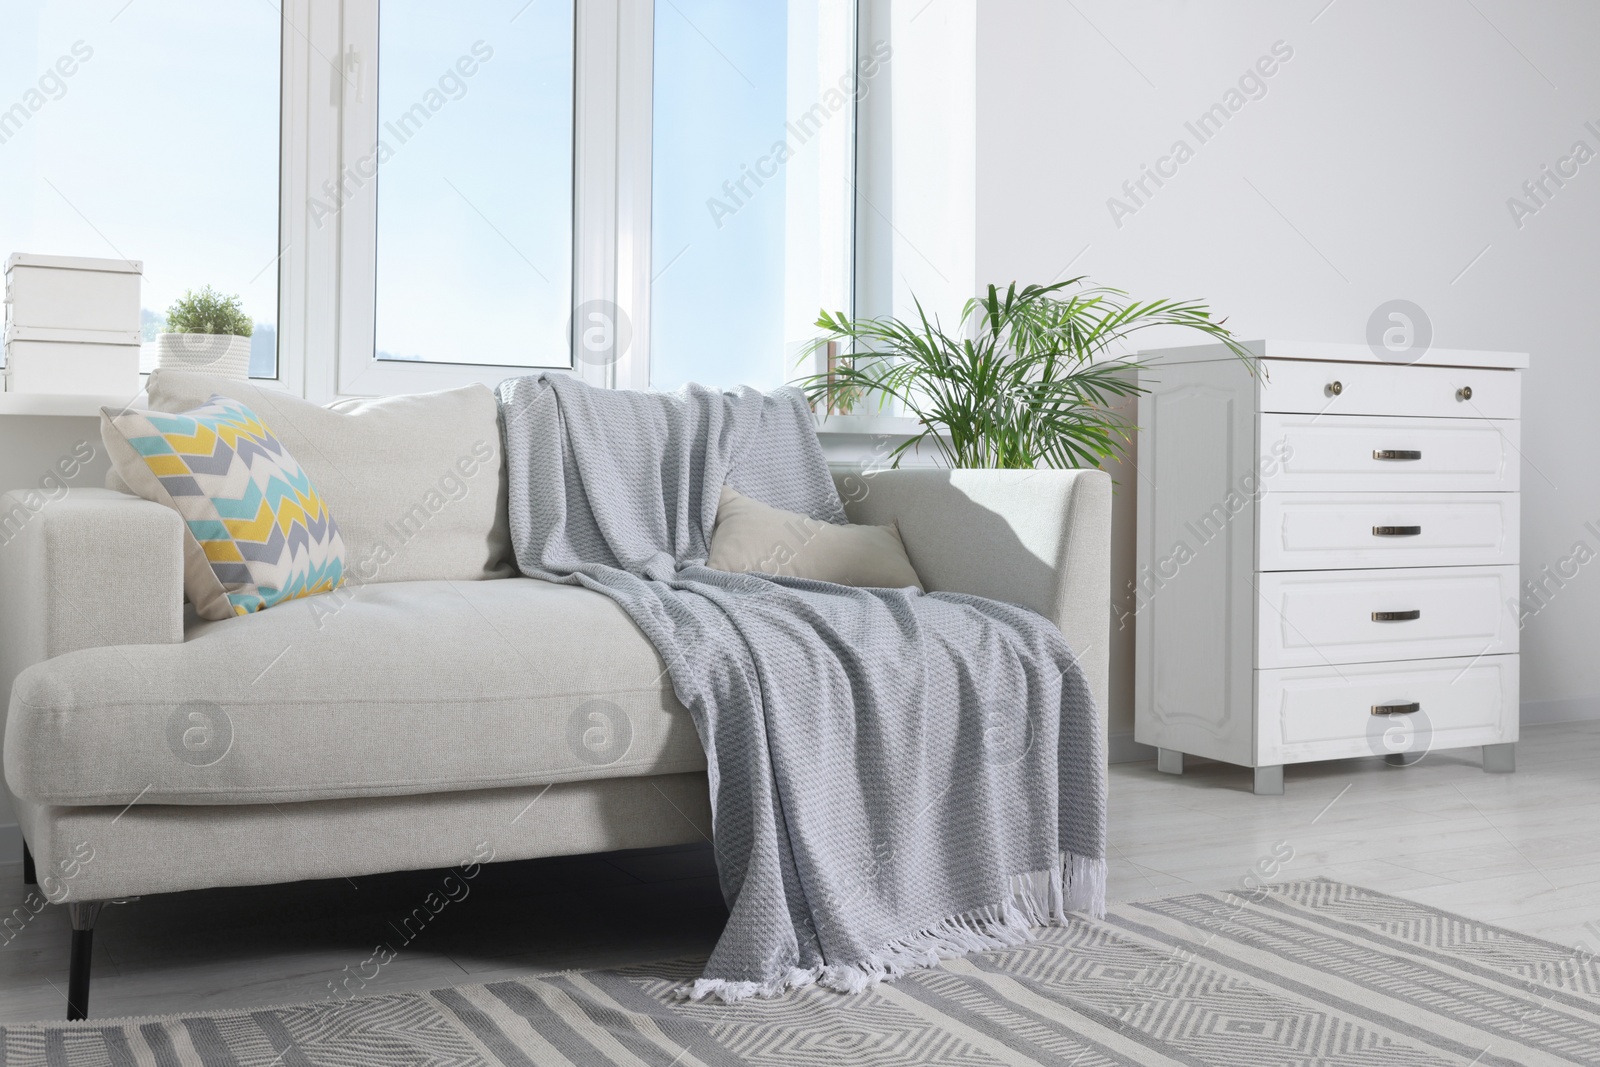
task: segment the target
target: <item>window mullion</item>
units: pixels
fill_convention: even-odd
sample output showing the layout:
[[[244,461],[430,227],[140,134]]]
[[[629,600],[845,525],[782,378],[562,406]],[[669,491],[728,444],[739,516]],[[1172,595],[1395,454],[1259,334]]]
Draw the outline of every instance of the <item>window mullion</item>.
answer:
[[[336,236],[337,313],[329,362],[337,367],[330,383],[339,396],[388,392],[373,358],[375,333],[375,298],[377,255],[377,179],[370,165],[378,139],[378,99],[377,80],[379,0],[345,0],[342,24],[333,49],[319,58],[330,86],[330,98],[338,102],[339,126],[332,172],[313,192],[312,229]]]
[[[647,389],[649,384],[652,242],[652,159],[654,136],[654,5],[646,0],[623,0],[618,36],[617,120],[616,261],[615,278],[618,321],[626,326],[630,340],[617,355],[612,384],[620,388]]]
[[[281,8],[283,49],[281,118],[279,380],[288,391],[326,401],[338,393],[336,354],[340,346],[341,301],[339,211],[327,211],[329,186],[337,184],[341,159],[343,92],[341,86],[345,12],[340,5],[314,3],[310,0],[285,0]],[[375,6],[377,0],[352,0],[344,7]]]
[[[618,248],[618,174],[619,27],[622,20],[621,0],[578,0],[576,28],[574,167],[574,279],[572,331],[573,372],[596,385],[616,385],[616,367],[606,356],[613,349],[604,342],[619,328],[617,272]],[[584,344],[589,331],[598,331],[598,343]]]
[[[308,338],[307,298],[314,254],[307,240],[305,207],[312,141],[309,90],[309,62],[312,54],[304,30],[310,16],[310,0],[284,0],[281,7],[279,243],[282,253],[278,263],[279,286],[278,333],[279,348],[278,379],[289,392],[304,395]]]

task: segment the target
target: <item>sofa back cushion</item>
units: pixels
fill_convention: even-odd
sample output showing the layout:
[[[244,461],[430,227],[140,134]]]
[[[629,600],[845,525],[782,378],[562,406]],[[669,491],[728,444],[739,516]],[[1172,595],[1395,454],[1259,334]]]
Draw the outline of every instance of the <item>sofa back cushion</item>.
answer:
[[[337,519],[346,546],[348,578],[356,583],[425,580],[476,580],[513,575],[497,404],[491,389],[478,385],[426,394],[340,400],[326,408],[287,393],[212,375],[158,369],[149,376],[149,408],[178,413],[205,404],[213,394],[229,397],[254,410],[299,461]]]

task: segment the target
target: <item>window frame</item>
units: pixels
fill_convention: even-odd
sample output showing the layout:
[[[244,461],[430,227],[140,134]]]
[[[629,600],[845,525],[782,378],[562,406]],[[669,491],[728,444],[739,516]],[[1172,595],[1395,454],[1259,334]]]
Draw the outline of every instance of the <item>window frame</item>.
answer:
[[[576,358],[577,346],[569,335],[570,363],[554,367],[384,361],[375,360],[376,202],[374,179],[319,227],[309,206],[327,181],[337,186],[346,165],[369,153],[377,133],[378,0],[283,0],[281,234],[278,386],[321,403],[347,396],[385,395],[451,388],[475,382],[492,387],[506,378],[547,370],[570,373],[603,387],[648,389],[650,380],[652,233],[652,158],[654,135],[654,2],[650,0],[575,0],[572,300],[574,308],[596,301],[608,302],[629,323],[631,342],[614,363],[600,367]],[[850,303],[856,304],[863,251],[859,209],[853,212]],[[865,24],[875,0],[853,0],[857,58],[870,46]],[[863,161],[859,143],[852,154],[857,178]],[[858,140],[863,128],[859,112],[851,121]]]
[[[632,321],[632,344],[614,366],[595,366],[576,359],[554,367],[385,361],[375,359],[376,181],[369,181],[330,218],[315,219],[309,200],[370,150],[377,131],[376,66],[379,0],[346,0],[341,4],[284,0],[282,231],[279,379],[284,388],[315,400],[435,390],[477,382],[491,387],[507,377],[547,370],[570,372],[601,386],[626,386],[647,381],[653,4],[631,0],[575,0],[572,306],[608,301]]]

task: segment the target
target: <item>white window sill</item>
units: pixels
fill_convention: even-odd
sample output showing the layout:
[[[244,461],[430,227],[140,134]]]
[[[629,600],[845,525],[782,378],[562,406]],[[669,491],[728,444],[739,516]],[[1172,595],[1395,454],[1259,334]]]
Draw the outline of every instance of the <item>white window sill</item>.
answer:
[[[128,406],[133,398],[127,395],[59,394],[16,392],[0,392],[0,415],[99,417],[101,407],[120,409]]]
[[[123,408],[136,398],[124,395],[58,394],[15,392],[0,392],[0,415],[61,416],[98,417],[101,407]],[[835,415],[818,419],[817,432],[824,435],[890,436],[909,436],[922,432],[922,423],[913,417],[881,415]],[[271,388],[280,384],[271,380],[252,380],[250,385]]]
[[[880,415],[835,415],[818,418],[816,431],[821,435],[837,434],[879,436],[885,435],[910,436],[920,433],[924,428],[923,424],[915,417]]]

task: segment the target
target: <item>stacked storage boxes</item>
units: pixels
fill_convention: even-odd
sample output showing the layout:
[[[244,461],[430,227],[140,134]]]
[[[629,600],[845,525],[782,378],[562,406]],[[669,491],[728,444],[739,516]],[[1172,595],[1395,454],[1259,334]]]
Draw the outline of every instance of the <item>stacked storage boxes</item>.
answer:
[[[4,381],[7,392],[115,395],[132,396],[141,390],[139,370],[142,262],[15,253],[5,263]]]

